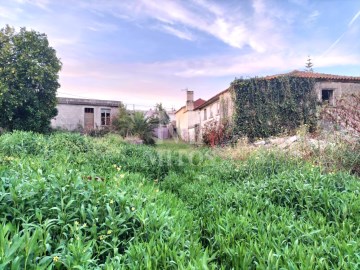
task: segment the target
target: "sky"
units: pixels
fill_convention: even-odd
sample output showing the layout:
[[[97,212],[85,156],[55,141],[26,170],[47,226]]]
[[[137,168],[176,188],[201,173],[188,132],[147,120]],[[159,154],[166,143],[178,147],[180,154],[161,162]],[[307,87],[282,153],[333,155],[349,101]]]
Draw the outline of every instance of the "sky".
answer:
[[[135,104],[137,108],[152,106],[161,102],[165,107],[178,109],[185,104],[186,89],[194,91],[195,99],[199,98],[208,99],[227,88],[235,78],[271,75],[304,69],[309,55],[316,72],[356,76],[360,76],[360,0],[232,0],[223,1],[189,0],[6,0],[0,0],[0,22],[1,28],[8,24],[18,30],[22,27],[46,34],[51,45],[55,50],[63,65],[59,78],[61,86],[58,91],[58,96],[118,100],[128,105]]]

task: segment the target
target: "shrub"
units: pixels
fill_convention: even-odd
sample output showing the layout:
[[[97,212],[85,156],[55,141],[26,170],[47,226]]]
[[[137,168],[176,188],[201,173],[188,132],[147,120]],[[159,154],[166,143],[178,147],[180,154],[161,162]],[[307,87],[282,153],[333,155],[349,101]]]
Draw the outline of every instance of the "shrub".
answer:
[[[212,121],[207,123],[206,123],[202,131],[202,135],[203,141],[206,145],[213,147],[213,146],[222,145],[228,144],[230,142],[232,133],[232,129],[229,121],[221,121],[220,123],[217,121]]]

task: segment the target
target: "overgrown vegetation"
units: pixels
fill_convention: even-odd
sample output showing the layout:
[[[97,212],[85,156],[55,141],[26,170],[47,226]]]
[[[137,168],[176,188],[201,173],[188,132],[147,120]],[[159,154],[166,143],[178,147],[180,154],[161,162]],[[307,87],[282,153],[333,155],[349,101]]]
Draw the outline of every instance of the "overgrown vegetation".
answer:
[[[155,110],[151,116],[145,116],[144,112],[136,111],[129,111],[122,103],[119,107],[118,115],[112,120],[112,125],[115,130],[124,138],[129,137],[137,137],[142,140],[143,143],[149,145],[155,145],[154,130],[161,125],[165,125],[169,123],[169,117],[161,103],[156,105]]]
[[[181,153],[164,149],[159,152],[150,147],[127,145],[118,136],[110,135],[104,138],[96,139],[73,134],[61,133],[45,136],[33,133],[16,132],[0,136],[0,213],[0,268],[5,269],[281,269],[359,269],[360,239],[358,228],[360,224],[359,179],[345,173],[325,174],[318,168],[277,152],[260,152],[249,155],[246,160],[239,162],[218,158],[208,149]]]
[[[136,111],[134,112],[128,111],[124,105],[120,105],[118,115],[114,118],[112,122],[113,126],[119,133],[123,137],[136,136],[140,139],[146,144],[152,145],[156,143],[153,137],[153,132],[154,128],[159,124],[158,119],[153,118],[149,117],[145,117],[143,112]]]
[[[291,76],[280,76],[272,79],[264,78],[237,79],[232,82],[235,98],[235,114],[234,124],[237,133],[241,136],[246,136],[251,139],[270,136],[293,130],[303,124],[308,124],[312,130],[316,125],[316,97],[314,91],[314,80],[307,78],[302,78]]]
[[[228,120],[222,120],[218,121],[213,121],[206,123],[203,129],[202,130],[202,140],[205,145],[213,147],[216,146],[220,146],[228,144],[232,139],[233,138],[233,134],[232,132],[233,128],[230,121]]]
[[[321,114],[321,120],[329,123],[335,125],[336,128],[341,129],[347,130],[351,135],[360,136],[360,94],[351,93],[351,94],[344,95],[339,99],[335,100],[335,106],[328,104],[322,109]]]

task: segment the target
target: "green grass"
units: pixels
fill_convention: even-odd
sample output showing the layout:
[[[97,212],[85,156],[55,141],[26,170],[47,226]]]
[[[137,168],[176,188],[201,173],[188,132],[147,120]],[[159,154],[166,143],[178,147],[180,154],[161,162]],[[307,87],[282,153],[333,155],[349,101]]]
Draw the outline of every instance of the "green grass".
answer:
[[[0,269],[360,269],[360,179],[345,173],[323,174],[319,168],[274,152],[257,152],[241,163],[218,158],[211,150],[193,148],[186,145],[166,141],[154,147],[128,145],[114,135],[95,139],[73,134],[61,133],[48,136],[22,132],[16,132],[0,136],[0,260]]]
[[[181,151],[183,152],[195,150],[196,148],[195,146],[191,145],[180,140],[170,139],[166,139],[168,140],[157,140],[156,145],[156,149],[159,151]]]

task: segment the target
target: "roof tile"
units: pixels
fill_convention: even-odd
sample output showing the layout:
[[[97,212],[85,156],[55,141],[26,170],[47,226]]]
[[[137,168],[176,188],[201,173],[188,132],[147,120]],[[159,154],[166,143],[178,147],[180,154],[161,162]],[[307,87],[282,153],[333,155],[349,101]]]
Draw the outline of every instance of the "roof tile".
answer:
[[[321,73],[305,71],[294,70],[294,71],[287,73],[268,76],[264,78],[270,80],[272,79],[284,76],[289,76],[305,78],[312,78],[322,80],[332,80],[351,81],[359,81],[360,83],[360,77],[349,76],[337,75]]]

